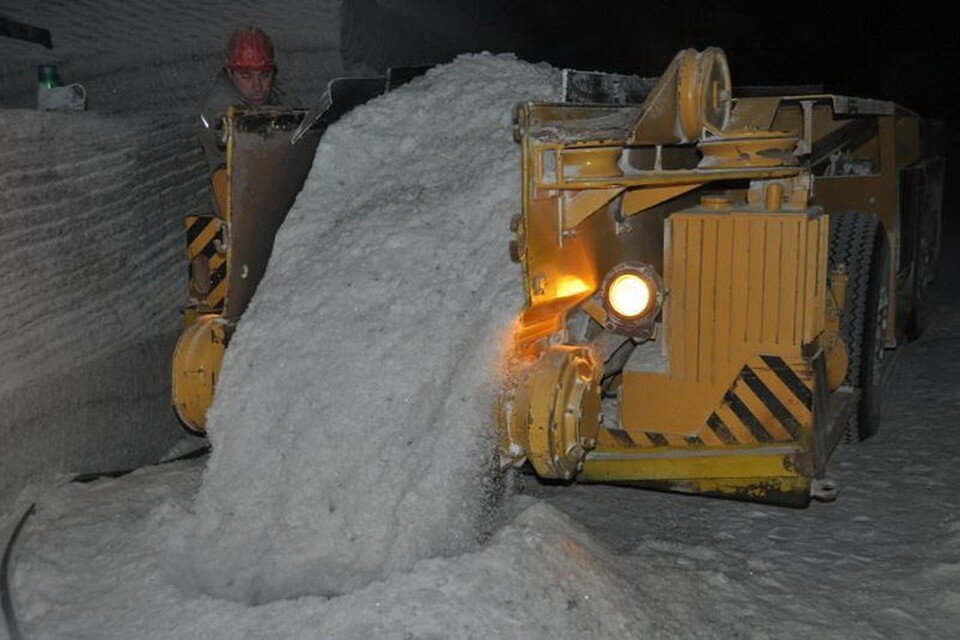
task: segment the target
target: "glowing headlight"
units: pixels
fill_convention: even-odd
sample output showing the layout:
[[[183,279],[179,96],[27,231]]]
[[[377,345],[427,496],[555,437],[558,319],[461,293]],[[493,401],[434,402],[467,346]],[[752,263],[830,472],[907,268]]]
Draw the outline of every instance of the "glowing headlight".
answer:
[[[650,265],[641,263],[625,262],[614,267],[607,275],[602,285],[603,305],[607,313],[607,327],[617,333],[634,336],[650,335],[663,301],[663,282],[656,270]]]
[[[625,318],[633,318],[641,315],[650,307],[651,295],[651,286],[643,277],[631,272],[617,275],[609,285],[607,293],[608,302],[613,311]]]

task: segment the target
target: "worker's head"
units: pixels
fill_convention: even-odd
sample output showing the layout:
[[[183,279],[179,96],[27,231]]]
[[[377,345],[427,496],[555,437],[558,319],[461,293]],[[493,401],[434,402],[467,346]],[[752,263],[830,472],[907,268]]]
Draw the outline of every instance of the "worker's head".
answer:
[[[251,104],[264,104],[272,91],[276,70],[273,45],[266,33],[256,27],[244,27],[234,32],[230,38],[227,49],[226,73],[240,94]]]

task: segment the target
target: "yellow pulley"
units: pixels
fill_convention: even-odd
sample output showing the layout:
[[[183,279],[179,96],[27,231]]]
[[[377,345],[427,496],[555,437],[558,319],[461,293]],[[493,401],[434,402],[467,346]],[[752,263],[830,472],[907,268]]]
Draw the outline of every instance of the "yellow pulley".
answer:
[[[205,435],[206,425],[206,412],[212,402],[228,337],[227,328],[218,314],[205,314],[199,316],[196,321],[185,329],[175,348],[172,367],[172,394],[175,411],[186,428],[199,435]]]
[[[595,447],[600,421],[601,406],[600,379],[602,364],[590,348],[580,346],[558,345],[549,348],[525,373],[505,413],[507,437],[504,448],[505,456],[515,458],[520,451],[531,463],[539,476],[545,478],[570,479],[579,471],[587,451]]]

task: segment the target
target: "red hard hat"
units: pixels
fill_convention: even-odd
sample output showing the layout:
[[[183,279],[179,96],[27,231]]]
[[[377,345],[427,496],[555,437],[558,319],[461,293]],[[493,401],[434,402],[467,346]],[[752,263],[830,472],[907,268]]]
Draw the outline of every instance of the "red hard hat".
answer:
[[[236,31],[231,35],[227,49],[227,66],[232,69],[240,69],[258,71],[266,71],[274,68],[274,50],[271,40],[264,31],[254,27],[244,27]]]

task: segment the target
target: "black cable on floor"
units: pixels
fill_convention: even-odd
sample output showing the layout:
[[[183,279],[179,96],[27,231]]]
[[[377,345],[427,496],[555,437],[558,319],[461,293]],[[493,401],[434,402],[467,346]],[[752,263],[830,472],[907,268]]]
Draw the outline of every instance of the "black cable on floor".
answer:
[[[98,479],[107,477],[112,478],[118,478],[144,467],[139,467],[130,469],[96,472],[82,473],[72,478],[70,482],[83,483],[88,483]],[[196,449],[185,454],[155,464],[158,465],[167,464],[179,461],[201,457],[209,453],[211,449],[211,445],[207,443]]]
[[[10,640],[23,640],[24,637],[19,627],[15,614],[9,580],[9,567],[14,545],[28,517],[35,511],[36,503],[31,503],[22,515],[14,528],[12,533],[4,548],[4,552],[0,561],[0,606]]]

